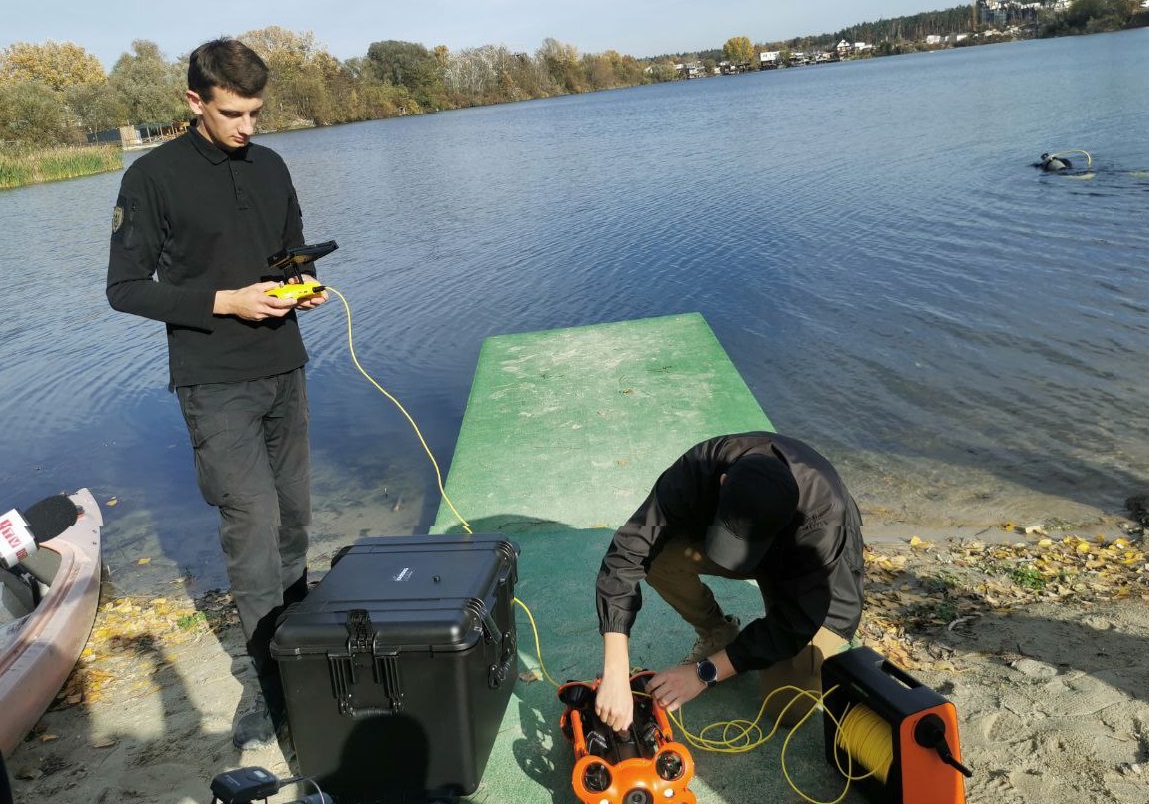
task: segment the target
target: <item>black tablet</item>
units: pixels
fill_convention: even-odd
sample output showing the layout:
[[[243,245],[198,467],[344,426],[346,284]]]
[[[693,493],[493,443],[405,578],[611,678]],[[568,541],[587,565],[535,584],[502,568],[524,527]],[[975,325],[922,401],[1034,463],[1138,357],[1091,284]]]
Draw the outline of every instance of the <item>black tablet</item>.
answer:
[[[267,258],[268,265],[272,268],[283,269],[293,264],[297,266],[310,263],[332,252],[338,248],[336,241],[331,240],[324,242],[287,248]]]

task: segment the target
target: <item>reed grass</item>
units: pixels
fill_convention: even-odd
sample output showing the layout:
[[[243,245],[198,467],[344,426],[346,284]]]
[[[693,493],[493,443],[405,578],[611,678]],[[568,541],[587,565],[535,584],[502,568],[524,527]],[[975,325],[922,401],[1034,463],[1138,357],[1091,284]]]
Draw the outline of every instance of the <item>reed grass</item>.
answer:
[[[0,146],[0,189],[9,189],[36,183],[55,181],[123,169],[123,154],[121,149],[115,146],[102,145],[73,147],[64,146],[36,148],[32,147]]]

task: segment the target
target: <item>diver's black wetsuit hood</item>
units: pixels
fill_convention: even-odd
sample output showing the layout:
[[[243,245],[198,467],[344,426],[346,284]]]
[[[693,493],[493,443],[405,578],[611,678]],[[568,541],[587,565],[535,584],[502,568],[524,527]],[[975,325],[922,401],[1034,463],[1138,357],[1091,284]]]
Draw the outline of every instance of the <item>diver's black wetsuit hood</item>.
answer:
[[[1072,168],[1072,164],[1069,159],[1062,156],[1050,156],[1047,152],[1041,155],[1041,161],[1034,164],[1047,172],[1053,172],[1070,169]]]

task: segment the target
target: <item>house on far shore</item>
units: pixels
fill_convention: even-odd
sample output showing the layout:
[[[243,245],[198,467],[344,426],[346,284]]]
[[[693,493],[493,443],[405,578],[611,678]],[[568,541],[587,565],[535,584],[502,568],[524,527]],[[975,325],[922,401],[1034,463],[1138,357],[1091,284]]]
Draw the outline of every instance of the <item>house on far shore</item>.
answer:
[[[840,60],[844,60],[853,56],[861,56],[869,53],[874,50],[874,45],[863,42],[858,42],[850,43],[843,39],[836,45],[835,49]]]
[[[705,70],[704,65],[700,62],[694,62],[690,63],[679,63],[674,65],[679,75],[688,79],[697,78],[702,78],[705,74]]]

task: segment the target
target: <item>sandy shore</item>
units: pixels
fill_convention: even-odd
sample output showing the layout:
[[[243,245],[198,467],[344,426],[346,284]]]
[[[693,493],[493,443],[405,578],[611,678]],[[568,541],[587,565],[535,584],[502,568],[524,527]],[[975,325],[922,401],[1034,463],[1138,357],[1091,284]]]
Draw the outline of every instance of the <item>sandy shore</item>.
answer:
[[[975,771],[966,788],[970,802],[1149,802],[1149,572],[1139,530],[1115,519],[1084,532],[1003,525],[995,528],[922,530],[895,524],[868,526],[868,604],[860,636],[869,645],[954,702],[960,716],[962,760]],[[240,631],[226,594],[214,593],[194,599],[178,591],[163,599],[105,599],[84,658],[57,703],[8,762],[18,801],[63,804],[98,802],[208,802],[210,778],[224,769],[258,764],[285,778],[292,775],[291,765],[278,747],[240,754],[229,743],[233,719],[250,701]],[[271,801],[286,802],[305,792],[288,788]]]

